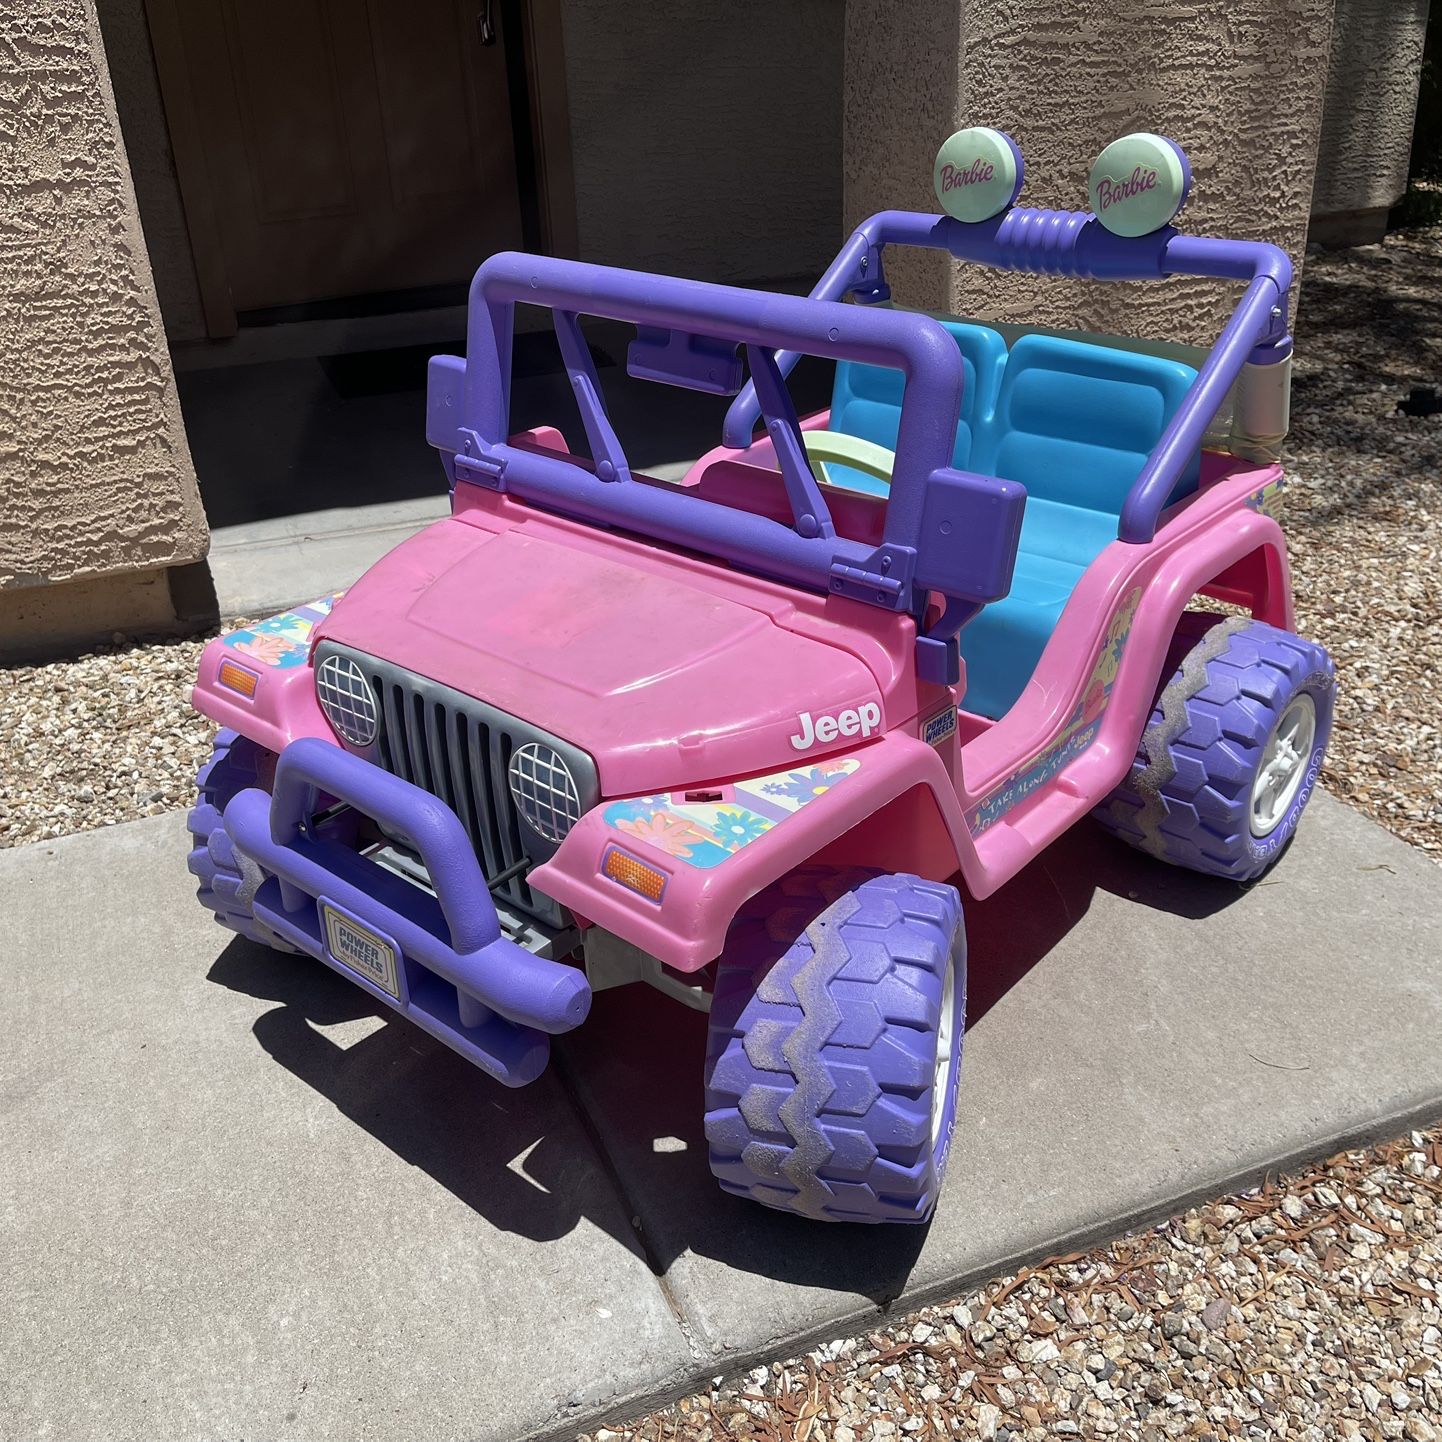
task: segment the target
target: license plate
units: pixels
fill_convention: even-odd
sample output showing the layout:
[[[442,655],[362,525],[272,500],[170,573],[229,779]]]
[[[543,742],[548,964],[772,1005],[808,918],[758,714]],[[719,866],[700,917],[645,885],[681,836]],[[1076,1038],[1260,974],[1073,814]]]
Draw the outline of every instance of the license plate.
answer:
[[[394,945],[386,938],[342,914],[329,904],[321,902],[328,950],[333,958],[394,998],[400,1000],[398,953]]]

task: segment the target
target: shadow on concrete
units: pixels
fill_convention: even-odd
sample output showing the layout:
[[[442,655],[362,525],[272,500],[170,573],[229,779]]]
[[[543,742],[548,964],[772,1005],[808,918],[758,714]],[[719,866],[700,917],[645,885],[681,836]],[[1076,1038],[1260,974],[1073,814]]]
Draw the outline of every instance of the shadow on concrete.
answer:
[[[206,979],[239,993],[278,1004],[257,1019],[252,1031],[265,1052],[409,1164],[420,1169],[499,1229],[542,1242],[567,1235],[586,1212],[587,1200],[568,1180],[585,1174],[571,1163],[571,1144],[555,1143],[525,1115],[538,1109],[511,1106],[512,1094],[405,1019],[398,1017],[321,964],[235,938],[215,961]],[[374,1017],[375,1028],[348,1045],[339,1045],[326,1030]],[[644,1254],[633,1236],[617,1238],[639,1256]],[[564,1104],[555,1087],[555,1104]]]
[[[710,1176],[702,1127],[706,1018],[641,985],[598,994],[587,1024],[555,1045],[553,1075],[569,1093],[621,1194],[631,1227],[616,1240],[644,1257],[659,1277],[687,1251],[767,1278],[849,1292],[883,1307],[903,1293],[930,1229],[826,1227],[761,1208],[718,1191]],[[563,1235],[583,1217],[615,1232],[615,1209],[569,1187],[570,1152],[537,1127],[517,1127],[507,1106],[508,1094],[430,1037],[385,1011],[324,967],[235,940],[219,958],[208,979],[238,992],[279,1003],[255,1023],[255,1035],[267,1053],[408,1162],[422,1169],[498,1228],[540,1241]],[[985,1028],[989,1012],[1030,974],[1084,917],[1098,891],[1199,922],[1240,899],[1243,888],[1177,870],[1140,855],[1089,825],[1082,825],[990,899],[967,904],[969,951],[968,1029]],[[326,1027],[372,1015],[388,1020],[344,1050],[323,1033]],[[1105,1025],[1079,1015],[1078,1026]]]

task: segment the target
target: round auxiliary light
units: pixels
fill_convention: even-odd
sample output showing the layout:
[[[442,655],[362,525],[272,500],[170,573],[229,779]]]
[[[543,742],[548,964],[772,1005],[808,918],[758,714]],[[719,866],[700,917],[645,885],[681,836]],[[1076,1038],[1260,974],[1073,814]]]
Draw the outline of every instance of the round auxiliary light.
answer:
[[[354,660],[342,654],[333,653],[324,657],[316,672],[316,695],[330,724],[343,739],[358,747],[370,746],[378,734],[378,710],[374,691],[364,673]]]
[[[973,127],[955,132],[940,146],[934,166],[933,180],[937,197],[944,211],[957,220],[973,223],[991,218],[1005,210],[1015,202],[1023,184],[1024,164],[1020,150],[1012,138],[1001,131],[985,127]]]
[[[1119,236],[1134,237],[1147,234],[1169,224],[1185,205],[1191,186],[1191,170],[1186,155],[1177,143],[1161,135],[1141,132],[1119,138],[1106,147],[1094,163],[1089,178],[1090,206],[1103,226]]]
[[[528,825],[545,840],[557,843],[564,839],[581,814],[580,798],[574,777],[565,761],[555,749],[545,743],[531,742],[517,748],[509,764],[509,785],[517,807]]]

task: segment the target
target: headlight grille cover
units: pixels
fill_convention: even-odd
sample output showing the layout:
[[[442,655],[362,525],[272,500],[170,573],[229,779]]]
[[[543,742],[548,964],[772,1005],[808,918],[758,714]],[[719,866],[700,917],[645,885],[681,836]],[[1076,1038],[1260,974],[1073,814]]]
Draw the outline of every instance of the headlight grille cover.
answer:
[[[378,730],[378,706],[371,684],[356,662],[344,654],[331,653],[322,660],[316,674],[316,689],[318,698],[328,720],[343,739],[358,747],[370,746],[375,740]]]
[[[576,782],[566,762],[558,752],[544,743],[530,742],[518,748],[512,756],[509,766],[509,782],[517,806],[530,826],[547,841],[559,843],[579,819],[582,810]]]

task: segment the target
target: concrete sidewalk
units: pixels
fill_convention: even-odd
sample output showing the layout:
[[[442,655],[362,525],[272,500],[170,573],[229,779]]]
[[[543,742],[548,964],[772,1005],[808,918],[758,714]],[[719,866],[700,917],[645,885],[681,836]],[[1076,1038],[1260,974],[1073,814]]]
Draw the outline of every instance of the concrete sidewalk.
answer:
[[[990,902],[970,907],[971,1011],[956,1153],[937,1220],[928,1230],[819,1228],[724,1197],[710,1182],[699,1125],[703,1018],[644,990],[605,994],[538,1085],[506,1092],[319,965],[265,952],[216,929],[191,899],[180,816],[0,853],[0,915],[10,947],[0,1203],[8,1250],[0,1287],[0,1436],[22,1438],[278,1436],[396,1438],[563,1436],[771,1352],[864,1327],[878,1306],[937,1298],[1028,1257],[1069,1248],[1288,1162],[1442,1113],[1442,869],[1334,801],[1319,795],[1294,849],[1264,883],[1246,892],[1153,864],[1084,826]]]

